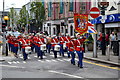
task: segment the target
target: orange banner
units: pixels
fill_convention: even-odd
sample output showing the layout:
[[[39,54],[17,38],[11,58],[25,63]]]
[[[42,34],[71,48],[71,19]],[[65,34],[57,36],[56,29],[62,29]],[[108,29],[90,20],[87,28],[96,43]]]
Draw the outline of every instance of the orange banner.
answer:
[[[82,35],[83,34],[87,32],[88,28],[88,15],[80,14],[74,14],[74,20],[75,30]]]

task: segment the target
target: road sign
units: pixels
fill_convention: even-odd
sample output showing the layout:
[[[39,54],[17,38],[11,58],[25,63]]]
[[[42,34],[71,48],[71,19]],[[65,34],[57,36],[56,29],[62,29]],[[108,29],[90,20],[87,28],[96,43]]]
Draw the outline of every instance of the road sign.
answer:
[[[90,16],[93,18],[97,18],[100,14],[100,10],[96,7],[92,7],[94,8],[91,8],[90,12]]]

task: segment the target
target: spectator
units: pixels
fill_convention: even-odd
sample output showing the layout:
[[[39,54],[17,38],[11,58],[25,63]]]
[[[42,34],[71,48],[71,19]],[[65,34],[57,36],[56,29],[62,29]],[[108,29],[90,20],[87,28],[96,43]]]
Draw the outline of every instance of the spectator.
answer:
[[[111,49],[112,49],[115,39],[116,41],[116,36],[114,32],[112,32],[112,34],[110,36],[111,45]]]
[[[100,31],[99,36],[99,38],[97,40],[98,45],[100,48],[101,51],[102,46],[101,42],[102,44],[102,33]]]
[[[105,37],[106,42],[106,46],[110,45],[109,44],[109,33],[107,33]]]

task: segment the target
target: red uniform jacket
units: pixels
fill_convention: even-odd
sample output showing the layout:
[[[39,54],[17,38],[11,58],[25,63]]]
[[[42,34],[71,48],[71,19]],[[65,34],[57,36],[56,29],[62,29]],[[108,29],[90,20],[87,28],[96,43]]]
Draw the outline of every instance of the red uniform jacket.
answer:
[[[17,38],[13,38],[13,41],[14,47],[18,47],[19,46],[19,42]]]
[[[24,48],[28,46],[29,46],[27,40],[22,38],[23,39],[18,40],[22,42],[21,47]]]
[[[84,47],[83,49],[82,45],[85,40],[86,39],[79,39],[75,40],[75,50],[78,51],[84,51]]]
[[[52,47],[53,47],[59,43],[57,42],[59,42],[57,38],[53,38],[51,41]]]
[[[65,37],[66,45],[67,46],[69,46],[69,41],[72,39],[68,36]]]
[[[42,44],[46,43],[44,41],[44,38],[38,38],[37,41],[37,45],[39,48]]]
[[[63,36],[59,38],[60,44],[63,44],[65,40],[65,36],[64,38]]]
[[[74,44],[74,41],[72,40],[68,43],[68,47],[69,51],[74,51],[75,50],[74,46],[75,48]]]
[[[28,46],[32,47],[32,40],[31,39],[27,39],[26,41],[28,44]]]

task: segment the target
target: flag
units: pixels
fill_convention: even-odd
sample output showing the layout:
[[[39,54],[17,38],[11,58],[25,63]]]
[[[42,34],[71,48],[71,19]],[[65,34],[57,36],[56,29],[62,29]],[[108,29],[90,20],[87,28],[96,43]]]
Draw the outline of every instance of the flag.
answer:
[[[74,19],[75,31],[79,33],[81,34],[79,35],[81,35],[87,32],[88,30],[88,15],[80,14],[74,14]]]
[[[89,22],[88,23],[88,29],[87,33],[90,33],[97,34],[97,32],[94,28],[94,25]]]

